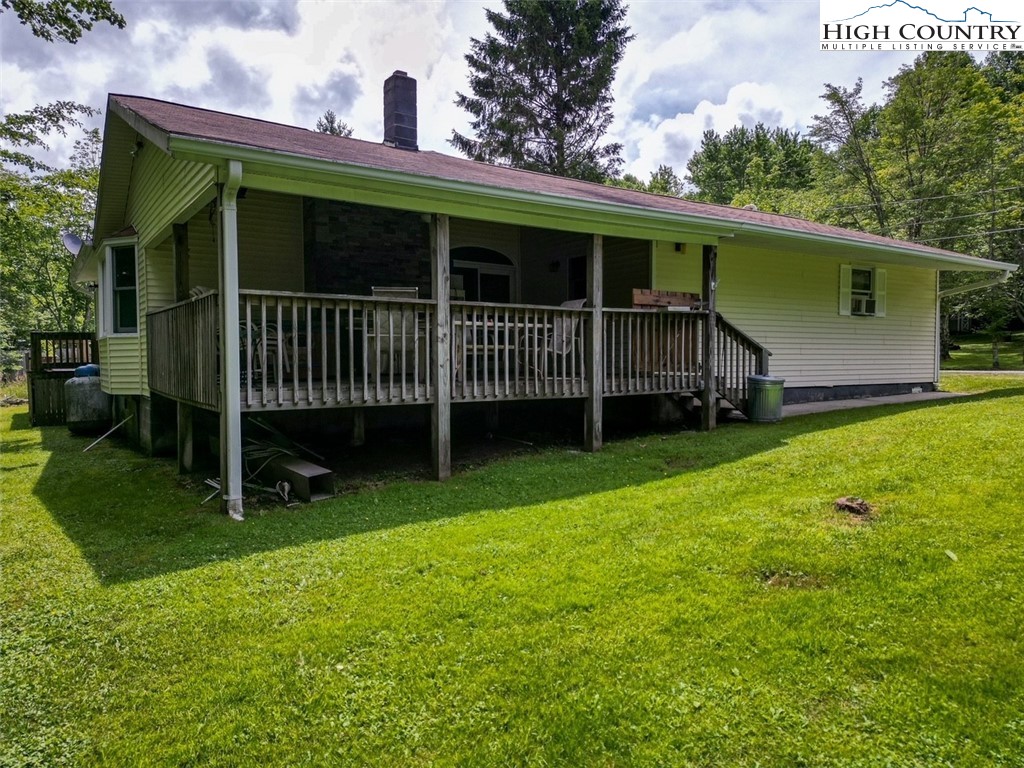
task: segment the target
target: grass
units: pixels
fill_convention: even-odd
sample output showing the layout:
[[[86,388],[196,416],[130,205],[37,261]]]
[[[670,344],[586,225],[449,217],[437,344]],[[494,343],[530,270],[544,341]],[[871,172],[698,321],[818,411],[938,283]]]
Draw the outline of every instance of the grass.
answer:
[[[12,382],[0,381],[0,400],[9,397],[15,398],[27,399],[28,393],[27,380],[24,378]]]
[[[972,335],[954,338],[954,343],[960,346],[960,350],[951,350],[951,358],[941,362],[941,369],[949,371],[992,370],[992,343],[989,336],[982,334]],[[1010,334],[1008,341],[1001,342],[999,347],[1000,363],[1000,370],[1009,371],[1024,371],[1024,331]]]
[[[460,474],[447,483],[396,482],[299,509],[264,508],[239,525],[198,504],[206,489],[108,440],[84,455],[85,440],[58,428],[30,429],[24,409],[3,409],[3,517],[0,521],[0,765],[864,766],[1024,766],[1024,525],[1021,521],[1024,379],[950,376],[946,388],[975,393],[967,399],[802,416],[774,425],[732,425],[715,432],[649,436],[610,444],[598,455],[551,449]],[[864,497],[877,507],[867,522],[838,515],[831,503],[844,494]]]

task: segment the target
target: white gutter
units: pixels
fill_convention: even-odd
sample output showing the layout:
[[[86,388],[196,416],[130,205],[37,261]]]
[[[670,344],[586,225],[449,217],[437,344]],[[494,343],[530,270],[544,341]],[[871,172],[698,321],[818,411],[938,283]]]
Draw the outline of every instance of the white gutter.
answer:
[[[941,298],[992,287],[1006,282],[1008,279],[1012,270],[1007,268],[999,277],[982,281],[954,287],[939,291],[938,296]]]
[[[220,335],[221,357],[221,483],[222,506],[232,519],[243,521],[242,478],[242,459],[240,387],[240,347],[238,298],[239,292],[237,218],[237,196],[242,177],[242,163],[236,160],[228,160],[227,177],[221,193],[221,279],[220,284],[221,330]]]

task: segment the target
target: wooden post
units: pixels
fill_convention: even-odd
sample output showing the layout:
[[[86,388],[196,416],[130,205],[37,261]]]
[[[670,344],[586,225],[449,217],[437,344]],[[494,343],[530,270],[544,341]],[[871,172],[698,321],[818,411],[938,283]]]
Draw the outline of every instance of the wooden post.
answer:
[[[354,447],[358,447],[365,444],[365,408],[358,407],[353,410],[353,430],[350,445]]]
[[[707,313],[704,324],[702,344],[703,354],[703,377],[701,397],[701,406],[702,428],[706,430],[712,430],[716,428],[717,410],[716,376],[718,364],[717,355],[717,316],[716,303],[717,281],[717,246],[705,245],[703,249],[702,274],[702,290],[703,306]]]
[[[451,474],[451,359],[450,264],[449,216],[442,214],[434,214],[430,221],[431,278],[432,295],[436,303],[434,347],[435,377],[434,401],[431,407],[431,445],[433,472],[437,480],[448,479]]]
[[[175,301],[182,301],[188,298],[190,288],[189,263],[188,227],[185,223],[172,225],[173,241],[173,255],[175,275]]]
[[[194,468],[194,429],[193,406],[178,401],[177,406],[177,462],[178,472],[182,474],[192,472]]]
[[[603,364],[603,319],[602,315],[603,297],[603,236],[595,233],[592,237],[587,262],[587,298],[591,308],[591,326],[585,340],[585,358],[587,362],[587,370],[585,374],[585,384],[587,395],[585,407],[584,442],[584,449],[593,453],[601,449],[603,438],[602,428]]]

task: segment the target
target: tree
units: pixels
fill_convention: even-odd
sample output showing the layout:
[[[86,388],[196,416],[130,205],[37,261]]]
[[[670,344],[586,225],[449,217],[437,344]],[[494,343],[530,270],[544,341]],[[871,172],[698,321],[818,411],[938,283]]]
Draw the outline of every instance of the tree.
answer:
[[[315,130],[318,132],[347,138],[352,136],[354,129],[345,122],[338,120],[336,113],[329,108],[317,121]]]
[[[626,174],[622,177],[608,179],[605,183],[610,186],[637,190],[651,193],[676,197],[681,196],[684,186],[672,167],[661,164],[657,170],[651,173],[649,182],[645,183],[633,174]]]
[[[601,143],[612,121],[610,87],[627,43],[633,38],[624,22],[626,10],[620,0],[504,0],[505,14],[486,9],[487,20],[495,30],[481,40],[471,39],[471,52],[464,57],[469,65],[471,95],[459,93],[455,103],[472,114],[475,139],[453,132],[450,144],[470,158],[585,180],[600,181],[616,176],[621,163],[621,143]]]
[[[722,204],[754,204],[766,210],[777,210],[783,196],[777,192],[804,190],[811,186],[813,179],[814,146],[797,132],[778,128],[770,129],[761,122],[752,129],[737,125],[721,137],[715,130],[704,131],[701,147],[687,162],[687,180],[695,189],[692,198]]]
[[[35,36],[50,42],[57,38],[73,44],[79,40],[84,32],[92,29],[95,22],[104,21],[122,30],[126,25],[124,17],[114,9],[109,0],[0,0],[0,8],[13,11],[18,17],[22,24],[28,25]]]
[[[877,134],[878,107],[866,107],[861,98],[863,83],[859,77],[854,87],[849,89],[827,83],[822,98],[831,107],[825,115],[814,115],[814,123],[809,132],[812,140],[828,153],[834,162],[837,173],[857,190],[864,191],[869,204],[864,208],[873,214],[876,232],[886,235],[891,235],[881,187],[870,148],[872,140]],[[862,229],[868,228],[855,216],[852,226]],[[849,202],[846,211],[858,210],[855,202]]]
[[[33,158],[27,150],[47,148],[46,137],[54,133],[65,135],[70,128],[82,128],[81,118],[94,115],[96,110],[71,102],[59,102],[37,107],[26,113],[6,115],[0,123],[0,242],[4,251],[0,263],[0,348],[12,348],[32,330],[85,330],[89,298],[76,290],[70,279],[70,270],[73,258],[62,245],[62,234],[69,231],[88,239],[91,229],[97,183],[100,139],[98,130],[87,131],[76,143],[69,170],[57,170]]]

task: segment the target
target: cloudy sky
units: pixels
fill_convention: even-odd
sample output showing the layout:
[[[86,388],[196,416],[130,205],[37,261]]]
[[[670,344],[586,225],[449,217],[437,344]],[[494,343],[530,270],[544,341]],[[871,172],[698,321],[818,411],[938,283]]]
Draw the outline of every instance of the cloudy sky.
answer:
[[[11,12],[0,13],[0,107],[6,113],[61,99],[102,107],[109,92],[142,95],[308,127],[329,107],[355,128],[355,137],[377,141],[381,135],[381,91],[384,78],[402,68],[418,80],[420,148],[453,153],[446,141],[452,130],[468,131],[467,115],[452,104],[457,91],[468,89],[464,55],[471,39],[488,31],[483,8],[501,6],[496,0],[113,0],[128,22],[124,31],[100,24],[74,45],[36,40]],[[883,81],[914,59],[914,52],[822,52],[818,50],[819,0],[631,0],[627,20],[636,36],[616,74],[614,138],[624,143],[625,170],[645,177],[662,162],[674,166],[681,176],[706,127],[723,132],[735,124],[759,122],[804,131],[821,105],[819,98],[825,81],[849,86],[863,76],[867,100],[881,99]]]

